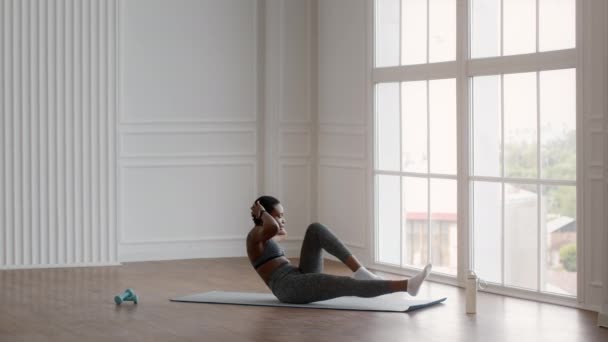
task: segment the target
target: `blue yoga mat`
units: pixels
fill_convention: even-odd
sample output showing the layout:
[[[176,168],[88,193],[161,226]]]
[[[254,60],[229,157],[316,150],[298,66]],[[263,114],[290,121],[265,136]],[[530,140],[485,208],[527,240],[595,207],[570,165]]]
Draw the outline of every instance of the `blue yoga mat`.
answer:
[[[434,305],[445,301],[447,297],[432,299],[423,299],[412,297],[404,293],[394,293],[371,298],[351,297],[342,297],[306,304],[299,304],[281,303],[273,294],[267,293],[231,292],[217,291],[208,292],[183,296],[171,299],[171,301],[178,302],[206,303],[244,305],[283,307],[310,308],[321,309],[346,310],[367,311],[398,312],[409,312]]]

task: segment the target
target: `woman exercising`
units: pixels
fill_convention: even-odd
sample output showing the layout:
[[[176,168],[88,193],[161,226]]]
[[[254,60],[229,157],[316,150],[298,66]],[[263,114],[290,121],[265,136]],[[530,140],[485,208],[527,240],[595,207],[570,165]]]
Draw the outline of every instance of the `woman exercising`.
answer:
[[[277,198],[269,196],[262,196],[256,200],[250,211],[255,225],[247,236],[247,252],[252,265],[277,298],[282,302],[300,304],[326,300],[343,296],[373,297],[395,292],[406,291],[411,295],[415,296],[431,269],[430,263],[417,275],[407,280],[385,280],[368,271],[328,228],[318,222],[309,225],[302,243],[299,267],[293,266],[285,256],[284,251],[277,243],[286,238],[284,210]],[[354,272],[353,277],[324,274],[322,253],[323,249],[335,256]]]

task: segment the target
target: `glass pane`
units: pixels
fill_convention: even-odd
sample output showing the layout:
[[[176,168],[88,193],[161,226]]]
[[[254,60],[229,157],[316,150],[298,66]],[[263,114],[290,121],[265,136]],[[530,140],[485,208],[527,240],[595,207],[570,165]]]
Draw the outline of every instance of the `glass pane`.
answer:
[[[492,57],[500,55],[500,16],[501,0],[471,0],[470,4],[471,8],[471,58]]]
[[[399,171],[400,167],[400,161],[399,157],[400,149],[400,133],[399,118],[400,114],[399,105],[399,83],[383,83],[376,86],[376,104],[377,132],[376,136],[377,142],[376,157],[377,155],[377,169],[384,170]]]
[[[474,175],[485,176],[501,176],[501,93],[500,76],[495,75],[489,76],[476,77],[472,79],[472,102],[473,124],[473,157]]]
[[[503,8],[504,12],[503,19],[503,36],[504,42],[503,51],[503,55],[512,55],[517,54],[532,53],[536,51],[536,0],[509,0],[503,2]]]
[[[502,198],[502,186],[500,183],[478,182],[473,182],[473,225],[474,247],[474,270],[480,278],[489,282],[502,283],[502,224],[501,220]]]
[[[541,268],[541,290],[543,291],[575,296],[577,292],[577,276],[576,213],[576,188],[572,186],[542,186],[541,214],[542,250],[544,254],[544,259]]]
[[[403,200],[404,230],[402,246],[403,246],[403,264],[406,265],[420,267],[426,265],[428,258],[428,193],[427,179],[421,178],[403,177]]]
[[[410,172],[427,172],[428,168],[427,133],[427,81],[418,81],[416,82],[408,82],[402,83],[402,130],[403,134],[402,143],[402,163],[403,161],[402,170]]]
[[[427,62],[427,0],[402,0],[402,26],[401,65],[422,64]]]
[[[537,177],[537,98],[536,73],[522,73],[514,74],[504,75],[504,123],[505,175],[508,177]]]
[[[537,289],[538,265],[538,238],[537,185],[505,184],[505,203],[504,214],[505,226],[504,230],[505,246],[505,285],[535,290]]]
[[[375,58],[375,63],[376,67],[398,66],[399,62],[399,40],[400,20],[399,16],[400,0],[376,0]]]
[[[457,252],[458,248],[457,227],[457,184],[455,180],[437,179],[431,179],[431,258],[433,265],[433,271],[449,274],[456,275],[457,271]]]
[[[456,174],[456,142],[456,85],[454,79],[446,79],[444,80],[434,80],[429,82],[430,144],[430,167],[432,173],[451,174]]]
[[[576,178],[576,82],[574,69],[558,70],[540,72],[540,88],[541,162],[542,178],[572,180]]]
[[[575,48],[575,0],[539,0],[539,50],[544,51]]]
[[[379,261],[392,264],[399,265],[400,251],[400,194],[400,177],[389,175],[377,175],[378,203],[377,202],[378,213],[378,243]]]
[[[456,0],[429,0],[429,62],[452,61],[456,59]]]

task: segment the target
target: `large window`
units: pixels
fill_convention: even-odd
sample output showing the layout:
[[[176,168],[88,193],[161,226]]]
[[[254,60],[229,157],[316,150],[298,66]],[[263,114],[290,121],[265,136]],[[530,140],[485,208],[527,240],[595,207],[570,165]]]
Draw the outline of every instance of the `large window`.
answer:
[[[469,268],[498,288],[513,288],[576,297],[576,91],[575,0],[468,0],[466,8],[457,6],[457,0],[374,0],[374,172],[376,219],[376,262],[403,268],[418,268],[429,262],[433,262],[435,271],[453,277]],[[469,241],[459,239],[459,228],[468,231]],[[469,260],[459,263],[459,255],[469,255]],[[458,248],[466,248],[468,253],[458,253]],[[458,222],[467,222],[467,227],[459,227]]]

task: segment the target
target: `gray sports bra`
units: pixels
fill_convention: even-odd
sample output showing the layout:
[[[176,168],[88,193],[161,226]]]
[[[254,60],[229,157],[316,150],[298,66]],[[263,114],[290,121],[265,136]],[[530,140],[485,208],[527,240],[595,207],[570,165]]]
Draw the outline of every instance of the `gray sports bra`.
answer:
[[[274,240],[270,239],[267,241],[262,255],[252,262],[253,267],[257,269],[259,267],[266,262],[272,259],[283,256],[285,255],[284,251]]]

